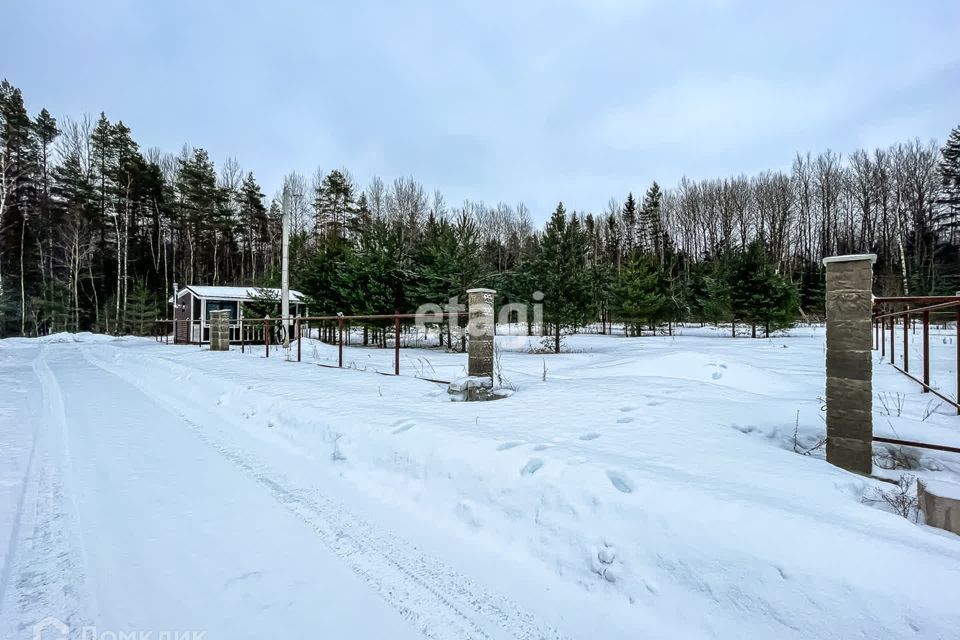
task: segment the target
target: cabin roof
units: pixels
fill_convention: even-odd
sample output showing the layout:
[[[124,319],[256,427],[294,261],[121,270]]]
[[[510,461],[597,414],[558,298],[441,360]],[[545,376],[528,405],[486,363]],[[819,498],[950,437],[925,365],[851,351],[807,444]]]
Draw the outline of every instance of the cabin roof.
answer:
[[[181,297],[185,292],[189,291],[199,298],[221,300],[230,300],[247,301],[257,297],[257,287],[229,286],[189,285],[177,292],[177,298]],[[290,302],[304,303],[304,296],[301,292],[291,289],[289,292]],[[271,293],[279,300],[281,293],[281,289],[275,288],[258,288]]]

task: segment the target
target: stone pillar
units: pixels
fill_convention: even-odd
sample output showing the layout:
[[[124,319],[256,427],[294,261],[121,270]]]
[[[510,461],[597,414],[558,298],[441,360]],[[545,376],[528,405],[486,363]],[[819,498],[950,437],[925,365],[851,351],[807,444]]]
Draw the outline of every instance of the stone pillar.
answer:
[[[230,345],[230,310],[219,310],[210,312],[209,332],[210,330],[210,351],[229,351]]]
[[[828,462],[850,471],[868,475],[872,473],[872,324],[872,266],[876,259],[874,254],[831,256],[823,260],[826,270],[826,412],[827,434],[826,453]]]
[[[468,376],[473,377],[486,377],[493,378],[494,337],[495,322],[494,315],[494,302],[495,290],[479,288],[467,290],[469,319],[467,328],[468,342]]]

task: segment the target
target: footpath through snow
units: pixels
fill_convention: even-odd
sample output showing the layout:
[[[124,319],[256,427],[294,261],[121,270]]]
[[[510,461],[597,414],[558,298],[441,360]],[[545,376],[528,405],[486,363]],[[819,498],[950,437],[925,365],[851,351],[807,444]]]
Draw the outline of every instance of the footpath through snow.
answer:
[[[330,346],[306,343],[301,365],[256,353],[221,353],[88,335],[0,341],[0,638],[31,638],[34,623],[52,615],[79,632],[204,631],[206,640],[285,637],[582,638],[952,638],[960,627],[960,539],[860,502],[879,482],[858,477],[792,451],[794,436],[806,447],[822,435],[823,332],[798,328],[791,336],[767,340],[730,339],[692,330],[674,338],[570,337],[571,354],[535,356],[503,339],[502,374],[518,391],[508,399],[487,403],[450,403],[443,386],[411,378],[388,379],[359,369],[388,366],[392,353],[348,347],[345,360],[359,368],[340,371],[308,365],[332,356]],[[896,416],[878,406],[877,429],[923,432],[927,440],[955,438],[960,419],[922,399],[909,382],[889,367],[877,367],[876,391],[898,395]],[[429,377],[463,367],[465,355],[409,350],[403,355]],[[960,460],[945,454],[921,458],[923,478],[957,481]]]

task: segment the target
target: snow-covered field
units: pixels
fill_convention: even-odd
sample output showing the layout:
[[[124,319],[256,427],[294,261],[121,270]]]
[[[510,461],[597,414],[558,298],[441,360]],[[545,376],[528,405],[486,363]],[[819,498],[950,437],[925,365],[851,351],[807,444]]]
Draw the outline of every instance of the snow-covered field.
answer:
[[[533,355],[525,339],[499,337],[503,378],[517,390],[509,399],[484,403],[453,403],[442,386],[412,376],[452,379],[463,373],[466,355],[405,348],[400,379],[375,374],[392,369],[392,351],[346,347],[346,371],[310,365],[335,359],[335,346],[303,344],[303,364],[285,362],[282,352],[221,353],[85,334],[0,342],[0,638],[32,638],[35,624],[50,615],[69,624],[71,637],[117,638],[121,632],[200,633],[208,640],[248,638],[956,638],[960,628],[960,538],[905,519],[860,499],[883,482],[852,475],[793,449],[810,447],[823,436],[824,330],[806,327],[773,339],[731,339],[710,329],[683,328],[671,337],[571,336],[562,355]],[[960,445],[960,418],[889,366],[875,366],[875,432]],[[934,345],[934,378],[952,395],[955,373],[953,332],[946,330]],[[960,456],[926,452],[912,475],[957,482]],[[42,637],[61,637],[51,625]]]

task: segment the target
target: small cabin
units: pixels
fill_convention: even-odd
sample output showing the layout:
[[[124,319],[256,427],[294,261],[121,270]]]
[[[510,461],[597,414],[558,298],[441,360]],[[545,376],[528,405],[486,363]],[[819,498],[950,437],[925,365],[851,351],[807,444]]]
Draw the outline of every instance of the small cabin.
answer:
[[[174,342],[181,344],[203,344],[209,342],[209,324],[211,311],[230,310],[230,322],[231,341],[240,341],[240,324],[245,317],[251,319],[263,319],[263,311],[257,312],[251,309],[251,305],[277,304],[275,311],[267,314],[273,317],[279,317],[281,290],[272,288],[190,285],[178,290],[170,300],[174,308]],[[307,310],[304,295],[297,291],[289,290],[290,314],[294,316],[306,316]]]

